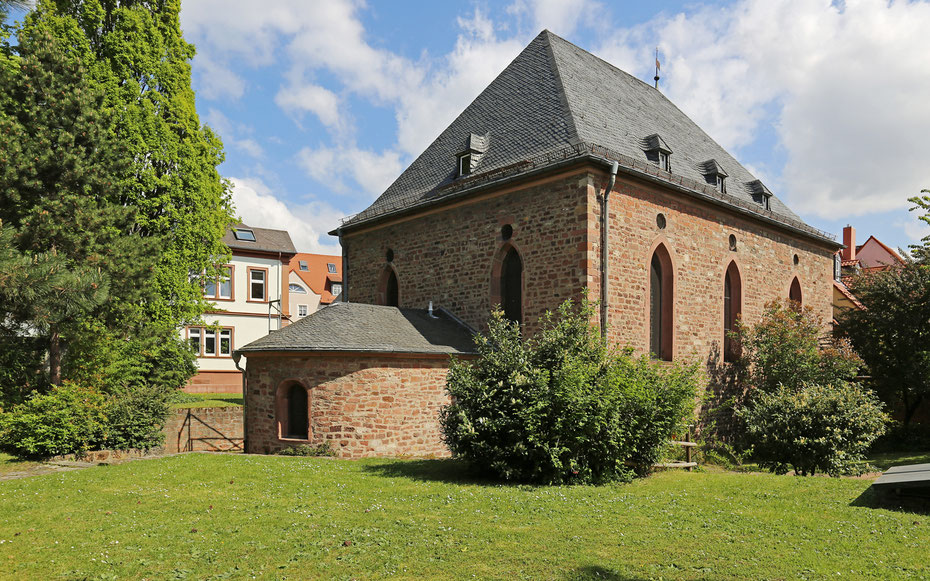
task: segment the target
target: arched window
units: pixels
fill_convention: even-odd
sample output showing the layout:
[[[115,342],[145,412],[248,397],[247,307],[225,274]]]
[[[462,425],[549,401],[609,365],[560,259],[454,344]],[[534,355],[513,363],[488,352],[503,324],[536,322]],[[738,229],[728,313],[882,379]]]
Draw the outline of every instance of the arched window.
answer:
[[[281,385],[278,390],[277,407],[279,438],[307,440],[310,438],[309,429],[309,391],[298,383],[293,383]]]
[[[726,271],[724,285],[724,336],[723,347],[724,361],[736,361],[739,357],[739,344],[735,339],[731,338],[730,333],[736,330],[736,323],[741,313],[741,278],[735,262],[731,262]]]
[[[389,306],[399,307],[399,298],[398,283],[396,273],[391,269],[387,282],[385,293],[385,304]]]
[[[801,305],[802,303],[802,298],[801,287],[799,281],[797,277],[795,277],[792,282],[790,286],[789,295],[789,299]]]
[[[398,279],[395,271],[392,266],[386,265],[379,280],[377,301],[379,305],[399,307],[399,290]]]
[[[522,324],[522,261],[516,249],[511,247],[504,258],[501,266],[500,287],[500,300],[506,318],[519,324]]]
[[[673,331],[673,315],[674,285],[671,260],[667,250],[664,245],[660,245],[653,254],[650,266],[649,291],[649,347],[652,354],[656,357],[663,360],[672,360]]]

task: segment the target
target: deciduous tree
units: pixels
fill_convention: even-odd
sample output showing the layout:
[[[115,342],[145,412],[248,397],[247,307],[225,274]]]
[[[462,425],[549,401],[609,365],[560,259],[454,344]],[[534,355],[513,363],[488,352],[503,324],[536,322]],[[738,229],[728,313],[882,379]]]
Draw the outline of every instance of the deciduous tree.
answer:
[[[930,266],[909,260],[903,267],[859,276],[851,282],[852,290],[867,309],[847,310],[840,318],[840,328],[851,340],[855,348],[867,365],[870,377],[869,384],[891,409],[900,411],[905,426],[909,424],[918,407],[930,397]]]

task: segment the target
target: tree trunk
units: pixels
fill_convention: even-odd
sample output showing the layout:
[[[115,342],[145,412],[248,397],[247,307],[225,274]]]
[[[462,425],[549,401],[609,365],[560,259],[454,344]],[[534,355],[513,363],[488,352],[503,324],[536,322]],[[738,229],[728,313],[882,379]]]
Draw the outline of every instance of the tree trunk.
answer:
[[[52,325],[50,329],[49,352],[49,380],[51,385],[60,385],[61,381],[61,348],[59,331],[56,325]]]
[[[905,429],[908,427],[913,416],[919,407],[923,400],[923,396],[918,396],[915,401],[911,404],[905,400],[904,420],[903,422]]]

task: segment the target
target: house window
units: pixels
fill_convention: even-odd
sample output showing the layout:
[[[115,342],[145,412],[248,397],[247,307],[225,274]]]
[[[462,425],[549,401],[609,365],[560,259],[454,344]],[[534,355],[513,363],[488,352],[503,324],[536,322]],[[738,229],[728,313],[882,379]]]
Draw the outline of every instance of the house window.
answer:
[[[671,172],[670,161],[670,155],[667,153],[660,150],[658,156],[658,164],[660,168],[667,172]]]
[[[256,241],[253,230],[248,229],[233,229],[234,236],[237,240],[244,241]]]
[[[333,274],[337,273],[336,265],[333,263],[328,263],[327,266],[328,273]]]
[[[297,294],[307,294],[306,289],[300,285],[295,283],[289,283],[289,292]]]
[[[204,278],[204,297],[212,299],[229,300],[233,298],[233,266],[225,266],[218,269],[219,273],[216,277]]]
[[[249,301],[266,301],[266,287],[267,269],[261,269],[249,268]]]
[[[723,348],[724,361],[736,361],[740,356],[738,341],[731,337],[731,332],[736,331],[736,325],[741,313],[741,278],[735,262],[731,262],[725,274],[724,289],[724,335]]]
[[[217,330],[201,327],[190,327],[188,330],[188,341],[193,351],[201,357],[227,357],[231,356],[233,349],[233,332],[232,328],[221,328]]]
[[[191,348],[198,356],[201,355],[201,329],[197,327],[193,327],[188,329],[188,339]]]
[[[334,297],[338,297],[342,292],[342,284],[336,283],[332,283],[331,293]]]
[[[726,193],[725,177],[718,174],[716,177],[716,186],[718,190],[722,193]]]
[[[219,333],[219,356],[230,356],[232,351],[232,334],[231,329],[221,329]]]
[[[672,361],[673,320],[672,322],[674,293],[671,259],[666,248],[661,244],[653,254],[650,264],[649,295],[649,348],[654,357],[664,360]]]
[[[298,383],[284,384],[278,389],[277,404],[277,409],[279,437],[283,439],[291,439],[306,440],[310,439],[309,426],[309,402],[310,396],[308,390]]]
[[[303,317],[307,316],[308,312],[308,305],[306,305],[300,304],[302,305],[298,305],[298,315],[299,317]]]
[[[458,176],[465,176],[471,173],[471,154],[467,154],[459,156],[458,171]]]
[[[303,271],[307,271],[309,270],[308,263],[307,261],[301,261],[303,260],[299,261],[299,270]]]
[[[203,332],[204,339],[203,352],[204,356],[217,356],[216,333],[214,330],[205,329]]]
[[[797,303],[797,307],[802,305],[802,296],[801,287],[799,281],[797,277],[795,277],[792,282],[790,286],[789,295],[789,299]]]
[[[522,324],[522,261],[516,249],[511,247],[504,258],[501,269],[501,302],[506,318],[518,324]]]

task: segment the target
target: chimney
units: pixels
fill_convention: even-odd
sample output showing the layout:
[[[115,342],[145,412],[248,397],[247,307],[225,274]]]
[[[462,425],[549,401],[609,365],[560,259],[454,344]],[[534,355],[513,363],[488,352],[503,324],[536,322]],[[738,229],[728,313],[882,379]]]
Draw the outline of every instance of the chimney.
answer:
[[[850,224],[843,228],[843,243],[845,247],[842,251],[842,256],[843,260],[856,260],[856,247],[855,230]]]

